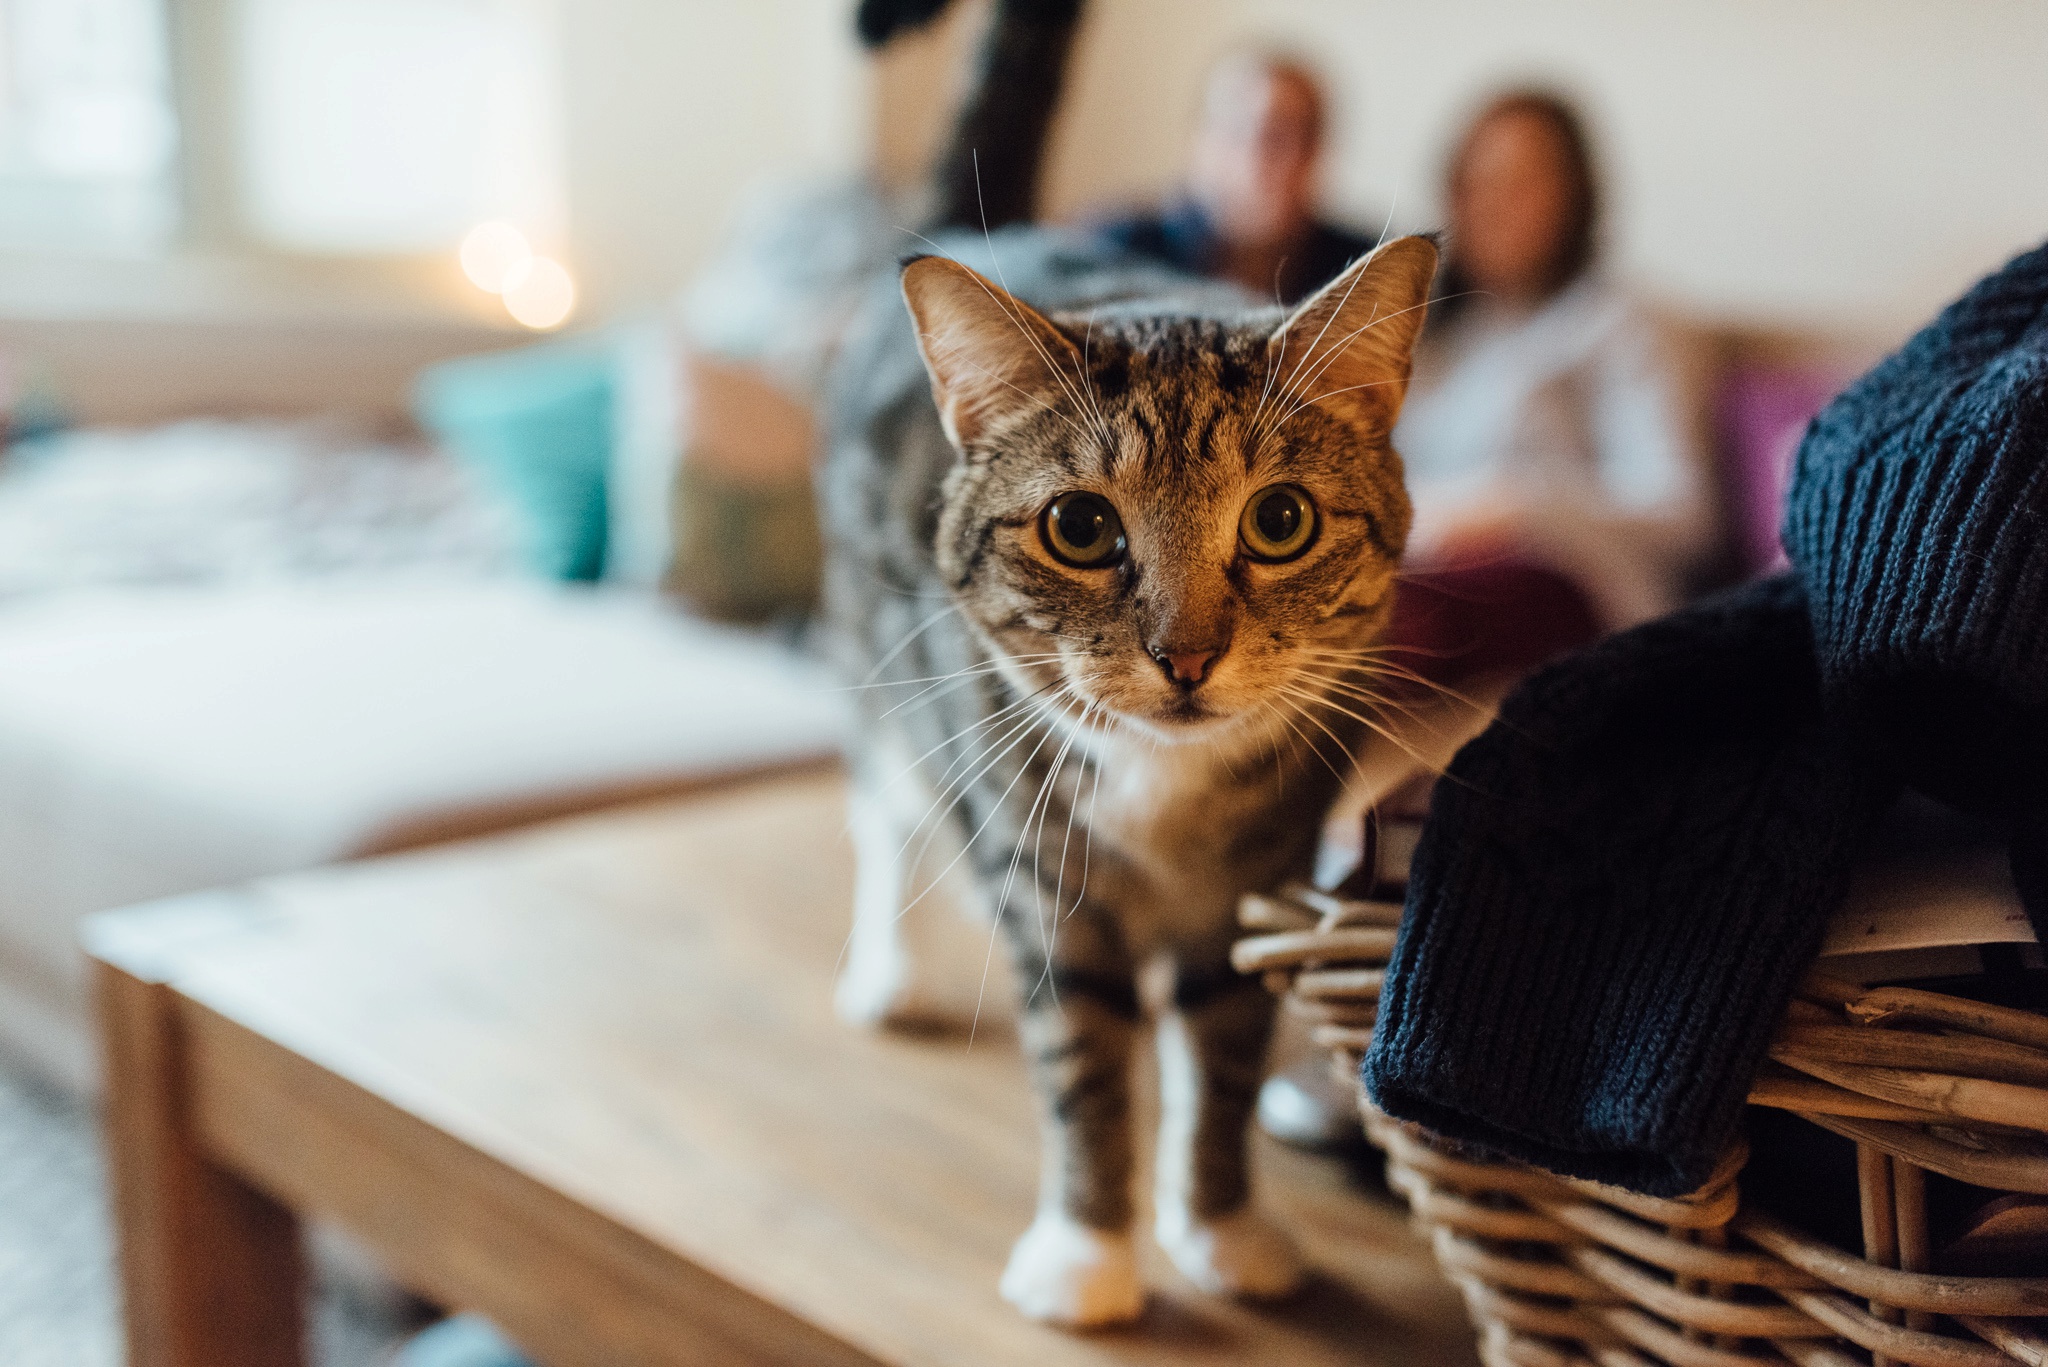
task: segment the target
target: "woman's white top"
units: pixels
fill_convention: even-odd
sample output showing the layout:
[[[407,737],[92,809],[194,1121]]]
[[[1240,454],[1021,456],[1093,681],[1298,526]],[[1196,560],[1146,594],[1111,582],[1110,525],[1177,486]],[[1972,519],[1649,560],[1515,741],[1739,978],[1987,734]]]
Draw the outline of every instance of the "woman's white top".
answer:
[[[1621,291],[1585,277],[1533,310],[1507,310],[1482,298],[1440,329],[1426,328],[1394,442],[1406,467],[1417,516],[1413,550],[1426,565],[1432,544],[1458,528],[1480,524],[1510,530],[1517,545],[1580,583],[1609,627],[1628,625],[1666,612],[1681,602],[1688,574],[1714,545],[1717,517],[1693,389],[1672,336]]]

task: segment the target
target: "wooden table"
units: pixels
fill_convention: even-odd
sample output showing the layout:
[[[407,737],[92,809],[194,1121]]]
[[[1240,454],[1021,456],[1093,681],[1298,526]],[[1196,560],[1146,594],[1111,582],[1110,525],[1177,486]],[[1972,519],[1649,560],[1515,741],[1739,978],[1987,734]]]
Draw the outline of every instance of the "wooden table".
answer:
[[[105,1038],[109,1126],[132,1363],[149,1367],[295,1367],[303,1361],[300,1217],[331,1218],[369,1244],[400,1280],[435,1301],[488,1314],[548,1365],[812,1364],[1455,1363],[1473,1360],[1463,1313],[1396,1209],[1350,1191],[1332,1165],[1272,1148],[1261,1156],[1269,1192],[1321,1271],[1299,1301],[1264,1312],[1200,1297],[1151,1256],[1152,1306],[1136,1329],[1080,1338],[1024,1321],[996,1296],[997,1273],[1032,1210],[1036,1144],[1023,1068],[1005,1031],[983,1032],[975,1044],[868,1034],[839,1025],[829,1010],[829,984],[845,931],[851,872],[839,778],[818,773],[106,915],[90,926]]]

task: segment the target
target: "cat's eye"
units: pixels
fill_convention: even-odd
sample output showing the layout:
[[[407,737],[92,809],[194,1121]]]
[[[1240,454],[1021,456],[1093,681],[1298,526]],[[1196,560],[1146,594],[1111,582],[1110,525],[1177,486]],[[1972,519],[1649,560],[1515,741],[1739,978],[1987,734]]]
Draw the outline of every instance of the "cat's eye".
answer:
[[[1314,504],[1305,490],[1290,484],[1279,484],[1257,491],[1246,504],[1240,519],[1240,538],[1245,549],[1253,558],[1270,562],[1289,560],[1303,553],[1313,541],[1317,530],[1317,518]]]
[[[1122,523],[1114,507],[1103,496],[1077,491],[1060,495],[1047,505],[1041,517],[1041,536],[1049,552],[1062,563],[1079,568],[1102,568],[1114,563],[1123,556],[1127,543]]]

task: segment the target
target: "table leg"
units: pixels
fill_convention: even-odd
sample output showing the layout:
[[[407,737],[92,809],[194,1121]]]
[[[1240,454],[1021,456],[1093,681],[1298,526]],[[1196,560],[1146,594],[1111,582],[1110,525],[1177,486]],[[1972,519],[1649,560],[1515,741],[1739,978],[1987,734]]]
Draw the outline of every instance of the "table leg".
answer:
[[[304,1272],[297,1219],[291,1211],[209,1158],[191,1131],[186,1112],[180,1033],[172,988],[102,960],[94,963],[105,1075],[105,1133],[125,1307],[129,1367],[304,1367]]]

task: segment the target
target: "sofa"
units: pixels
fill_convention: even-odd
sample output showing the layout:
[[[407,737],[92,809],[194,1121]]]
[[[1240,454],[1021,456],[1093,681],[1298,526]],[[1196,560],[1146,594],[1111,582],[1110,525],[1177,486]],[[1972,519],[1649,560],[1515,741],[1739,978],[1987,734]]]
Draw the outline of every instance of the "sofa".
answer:
[[[0,1053],[73,1091],[94,1086],[94,1050],[76,923],[96,910],[461,836],[707,783],[744,771],[822,761],[838,747],[841,699],[783,633],[725,627],[692,617],[648,588],[549,581],[523,570],[510,516],[438,449],[308,424],[200,423],[129,432],[75,432],[0,460]]]

